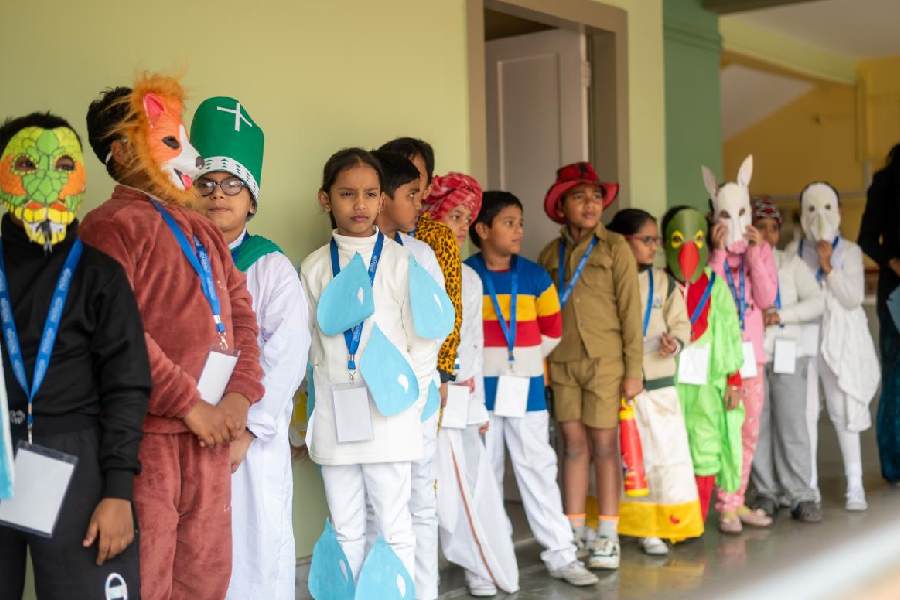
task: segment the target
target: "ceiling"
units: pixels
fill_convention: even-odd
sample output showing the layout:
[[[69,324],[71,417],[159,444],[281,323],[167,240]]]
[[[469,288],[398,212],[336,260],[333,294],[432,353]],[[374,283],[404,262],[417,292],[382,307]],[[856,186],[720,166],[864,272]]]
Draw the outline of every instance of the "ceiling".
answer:
[[[819,0],[773,8],[738,13],[725,17],[738,21],[776,31],[828,49],[858,58],[870,58],[900,55],[900,0]]]

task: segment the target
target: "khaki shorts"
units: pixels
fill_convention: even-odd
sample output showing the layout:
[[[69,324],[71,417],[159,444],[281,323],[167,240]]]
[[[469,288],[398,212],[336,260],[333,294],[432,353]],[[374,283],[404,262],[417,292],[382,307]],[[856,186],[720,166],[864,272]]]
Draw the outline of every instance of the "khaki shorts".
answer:
[[[586,426],[599,429],[608,429],[617,427],[622,381],[624,374],[624,365],[620,363],[612,363],[598,359],[585,358],[579,360],[563,362],[550,362],[550,377],[554,398],[554,415],[558,422],[580,421]]]

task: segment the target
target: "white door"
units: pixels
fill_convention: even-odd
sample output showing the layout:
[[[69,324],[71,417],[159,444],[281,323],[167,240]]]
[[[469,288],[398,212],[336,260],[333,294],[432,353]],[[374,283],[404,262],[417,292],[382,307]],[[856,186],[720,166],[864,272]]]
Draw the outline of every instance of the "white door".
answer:
[[[543,198],[554,180],[556,171],[562,165],[588,159],[588,93],[589,77],[584,34],[575,31],[556,29],[486,42],[486,89],[487,111],[488,189],[510,191],[523,202],[526,234],[523,241],[522,255],[535,260],[543,246],[558,234],[559,226],[547,218],[543,210]]]

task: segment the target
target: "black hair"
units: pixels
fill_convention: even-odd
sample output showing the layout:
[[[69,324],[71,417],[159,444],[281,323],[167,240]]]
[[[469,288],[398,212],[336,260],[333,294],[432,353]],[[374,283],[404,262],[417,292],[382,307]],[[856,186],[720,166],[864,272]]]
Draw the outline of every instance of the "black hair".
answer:
[[[419,171],[409,159],[399,153],[383,150],[375,150],[371,154],[377,159],[381,166],[383,171],[382,190],[386,195],[392,198],[398,188],[413,181],[418,181],[419,177]]]
[[[113,141],[113,130],[126,119],[129,110],[128,103],[121,100],[132,93],[132,88],[122,86],[114,88],[108,88],[102,92],[100,98],[92,101],[87,111],[86,120],[89,142],[97,158],[104,164],[109,175],[114,179],[118,179],[114,160],[107,160]]]
[[[49,112],[34,112],[27,115],[19,117],[6,119],[0,127],[0,155],[4,151],[13,137],[22,130],[29,127],[38,127],[44,129],[52,129],[64,127],[74,131],[71,125],[64,119]],[[82,142],[76,131],[75,134],[80,146]]]
[[[838,206],[841,207],[841,200],[840,195],[837,189],[830,183],[821,179],[820,181],[814,181],[806,185],[801,191],[799,197],[799,198],[802,203],[802,198],[805,193],[811,186],[816,185],[824,185],[831,189],[834,193],[837,199]]]
[[[483,223],[491,227],[496,216],[505,208],[511,206],[515,206],[523,211],[523,206],[520,200],[513,194],[508,191],[484,191],[482,198],[482,204],[481,209],[476,218],[470,226],[470,238],[477,247],[481,248],[481,242],[476,230],[477,223]]]
[[[633,208],[626,208],[618,211],[610,222],[606,228],[609,230],[624,236],[634,235],[649,221],[656,223],[656,218],[648,212],[641,209]]]
[[[411,137],[399,137],[384,144],[378,149],[381,151],[390,151],[401,155],[411,160],[418,154],[424,159],[425,167],[429,185],[433,177],[435,166],[435,156],[434,151],[431,145],[423,140]]]
[[[320,190],[328,193],[341,172],[359,165],[369,166],[376,171],[380,188],[384,187],[384,172],[378,159],[371,153],[359,147],[352,147],[342,149],[330,156],[324,165],[322,183]]]

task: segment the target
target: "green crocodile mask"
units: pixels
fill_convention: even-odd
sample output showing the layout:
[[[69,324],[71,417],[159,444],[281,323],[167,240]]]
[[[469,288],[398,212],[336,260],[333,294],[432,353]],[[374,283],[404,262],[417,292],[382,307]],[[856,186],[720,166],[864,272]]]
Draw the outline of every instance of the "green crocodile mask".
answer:
[[[0,202],[13,216],[22,221],[28,238],[48,249],[65,239],[67,226],[74,220],[85,190],[86,178],[82,149],[74,131],[66,127],[59,127],[51,129],[32,126],[23,128],[12,137],[0,156]]]
[[[685,208],[677,212],[666,225],[664,236],[664,249],[669,270],[677,280],[683,283],[693,283],[699,279],[708,260],[708,251],[707,240],[708,224],[703,214],[692,208]]]

